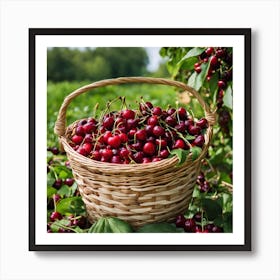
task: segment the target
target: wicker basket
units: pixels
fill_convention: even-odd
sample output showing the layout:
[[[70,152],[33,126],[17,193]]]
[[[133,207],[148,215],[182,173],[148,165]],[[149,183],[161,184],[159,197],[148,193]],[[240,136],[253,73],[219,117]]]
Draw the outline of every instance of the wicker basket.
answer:
[[[171,80],[158,78],[138,77],[126,77],[99,81],[77,89],[66,97],[60,109],[55,127],[55,132],[59,137],[60,142],[67,155],[82,198],[85,204],[89,221],[94,223],[99,217],[106,216],[114,216],[126,221],[136,228],[149,223],[174,220],[177,215],[187,210],[201,165],[201,161],[204,157],[207,151],[212,135],[212,128],[215,121],[215,116],[196,91],[183,83]],[[161,161],[144,164],[117,164],[105,163],[93,160],[78,154],[68,143],[70,137],[76,122],[70,125],[66,129],[66,111],[68,106],[73,99],[81,94],[93,89],[110,85],[124,84],[125,83],[138,83],[159,84],[176,87],[188,92],[196,98],[204,110],[206,118],[209,124],[205,136],[205,144],[198,159],[192,161],[190,157],[181,166],[176,166],[178,161],[177,157],[168,158]]]

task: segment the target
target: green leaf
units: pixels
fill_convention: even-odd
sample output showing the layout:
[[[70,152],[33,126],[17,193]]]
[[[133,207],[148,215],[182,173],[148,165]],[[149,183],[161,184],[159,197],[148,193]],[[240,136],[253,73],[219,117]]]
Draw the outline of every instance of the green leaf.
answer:
[[[133,232],[133,230],[131,226],[126,222],[120,219],[113,217],[101,217],[91,226],[88,232],[91,233],[128,233]]]
[[[108,218],[107,219],[108,223],[113,233],[126,233],[133,232],[133,230],[131,226],[126,222],[120,219],[114,217],[110,217]]]
[[[209,82],[209,87],[210,93],[212,97],[212,103],[215,104],[216,104],[216,100],[218,89],[218,73],[216,72],[211,78]]]
[[[50,199],[52,199],[53,195],[56,194],[57,190],[53,187],[49,186],[47,188],[47,197]]]
[[[180,63],[184,62],[185,60],[191,57],[197,56],[204,52],[204,51],[206,48],[195,47],[195,48],[190,49],[188,52],[179,62]]]
[[[62,197],[67,196],[67,197],[71,195],[71,188],[69,186],[65,185],[63,185],[57,192],[58,194],[62,196]]]
[[[72,171],[67,167],[62,165],[58,165],[54,167],[53,170],[57,175],[58,177],[62,179],[70,178],[74,175],[72,175]]]
[[[192,197],[196,198],[201,197],[202,194],[201,193],[197,187],[195,187],[193,192]]]
[[[232,89],[231,85],[228,85],[225,91],[223,99],[224,105],[231,109],[233,108],[233,100]]]
[[[181,233],[185,231],[181,228],[177,228],[174,224],[168,223],[152,223],[154,224],[149,224],[145,225],[137,230],[137,233]]]
[[[223,216],[224,221],[223,226],[224,232],[228,233],[232,232],[232,213],[225,213]]]
[[[203,150],[199,147],[194,146],[194,148],[193,146],[190,150],[192,154],[192,159],[193,161],[197,159],[200,155],[202,151]]]
[[[61,228],[67,227],[69,224],[69,220],[67,219],[63,219],[61,220],[57,220],[53,222],[50,226],[51,230],[54,232],[59,232],[57,231]]]
[[[189,86],[194,88],[195,90],[199,91],[199,90],[203,84],[206,78],[210,65],[210,61],[206,62],[208,63],[202,63],[201,66],[201,71],[198,75],[197,72],[193,72],[193,73],[188,80],[188,84]]]
[[[180,65],[180,68],[186,70],[193,70],[194,68],[194,64],[198,61],[197,57],[191,57],[183,61],[181,61],[176,65]]]
[[[62,199],[58,202],[56,206],[56,210],[63,215],[72,214],[80,215],[84,214],[85,210],[84,204],[81,198],[82,197],[76,196],[75,197],[71,197]]]
[[[101,218],[99,219],[89,228],[88,233],[103,233],[104,231],[105,218]]]
[[[182,165],[186,160],[189,153],[189,150],[179,149],[175,149],[170,152],[170,156],[168,157],[171,157],[175,155],[176,155],[179,161],[178,160],[177,166]]]
[[[185,137],[184,138],[185,140],[190,141],[195,139],[196,137],[192,135],[189,135],[189,134]]]
[[[203,208],[204,208],[207,215],[208,219],[212,221],[219,216],[222,215],[222,208],[219,202],[215,200],[207,198],[204,198],[200,201],[202,201]]]
[[[189,86],[193,88],[195,87],[195,83],[198,75],[198,73],[194,71],[190,77],[189,78],[187,83],[188,85]]]
[[[53,176],[53,172],[51,172],[47,174],[47,186],[52,186],[53,185],[55,181],[55,177]]]
[[[49,151],[47,151],[47,164],[53,157],[53,153]]]
[[[213,222],[214,222],[215,225],[219,227],[223,227],[224,225],[224,220],[222,215],[221,215],[217,217],[216,217]]]

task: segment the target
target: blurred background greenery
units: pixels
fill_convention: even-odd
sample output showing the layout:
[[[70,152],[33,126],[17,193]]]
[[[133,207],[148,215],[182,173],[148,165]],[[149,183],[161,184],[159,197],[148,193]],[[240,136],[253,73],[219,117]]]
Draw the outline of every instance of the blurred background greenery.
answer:
[[[165,59],[160,54],[160,48],[124,47],[75,48],[56,47],[48,49],[47,58],[47,77],[48,81],[47,88],[47,142],[48,146],[58,146],[57,136],[53,131],[59,109],[65,97],[73,91],[85,85],[99,80],[124,76],[146,76],[153,77],[170,78]],[[104,88],[99,88],[81,95],[73,100],[67,110],[67,125],[78,119],[88,117],[93,115],[94,107],[98,102],[100,110],[104,109],[107,101],[111,100],[118,96],[125,96],[128,104],[133,108],[137,105],[136,101],[142,97],[146,100],[150,101],[155,105],[165,107],[169,105],[174,106],[179,99],[175,89],[169,86],[141,84],[127,84],[119,86],[108,86]]]
[[[124,76],[148,76],[165,77],[169,76],[164,60],[160,56],[158,52],[159,48],[126,47],[73,48],[66,48],[57,47],[48,49],[48,68],[47,66],[48,81],[58,82],[65,81],[94,81],[109,78],[114,78]]]

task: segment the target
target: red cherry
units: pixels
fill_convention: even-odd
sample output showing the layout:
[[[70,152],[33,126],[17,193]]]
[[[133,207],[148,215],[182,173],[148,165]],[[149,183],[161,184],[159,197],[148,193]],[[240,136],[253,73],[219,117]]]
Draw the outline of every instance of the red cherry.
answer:
[[[213,53],[214,49],[213,47],[210,47],[206,49],[205,52],[207,56],[209,56]]]
[[[175,223],[176,226],[179,227],[184,227],[186,221],[186,217],[185,219],[184,215],[181,215],[177,216]]]
[[[108,139],[113,136],[113,135],[111,131],[107,131],[103,134],[102,138],[102,142],[103,142],[107,144],[108,144]]]
[[[64,182],[64,184],[69,185],[67,186],[72,186],[74,182],[74,179],[72,178],[66,178]]]
[[[146,157],[143,158],[143,163],[149,163],[153,161],[149,158],[147,157]]]
[[[86,152],[88,155],[90,153],[93,147],[91,143],[84,143],[82,147]]]
[[[147,136],[147,134],[145,130],[143,129],[139,130],[135,133],[135,135],[137,140],[142,140],[142,141],[146,140]]]
[[[116,155],[114,155],[111,159],[111,163],[120,164],[122,163],[120,156]]]
[[[143,161],[144,153],[140,151],[136,152],[133,156],[133,160],[137,163],[142,163]]]
[[[186,145],[184,141],[181,139],[177,139],[175,142],[174,146],[172,147],[175,149],[185,149]]]
[[[155,139],[155,142],[158,147],[161,147],[161,149],[167,147],[167,143],[166,139]]]
[[[180,121],[180,123],[175,126],[175,129],[180,132],[184,133],[186,131],[187,127],[184,121]]]
[[[155,115],[160,116],[162,113],[162,109],[159,107],[155,107],[152,109],[152,113]]]
[[[154,125],[149,125],[149,124],[145,126],[145,128],[146,134],[150,136],[153,135],[153,131]]]
[[[198,62],[194,64],[194,68],[199,67],[200,67],[201,63]]]
[[[128,158],[130,154],[130,152],[127,148],[123,147],[122,147],[119,152],[119,155],[124,159]]]
[[[128,142],[128,138],[127,134],[123,133],[120,133],[119,136],[122,143],[127,143]]]
[[[218,87],[224,89],[226,87],[226,83],[222,80],[219,80],[218,83]]]
[[[75,135],[71,138],[72,140],[75,144],[79,144],[83,141],[83,137],[78,135]]]
[[[223,58],[225,55],[225,51],[222,49],[217,49],[216,52],[216,56],[220,58]]]
[[[140,110],[144,116],[143,112],[144,113],[145,112],[146,114],[148,110],[149,112],[153,107],[152,103],[151,102],[147,102],[143,103],[144,102],[140,103]]]
[[[62,215],[58,212],[52,212],[50,216],[50,219],[51,221],[60,220],[62,219]]]
[[[180,120],[186,120],[187,118],[187,112],[185,108],[181,107],[179,108],[178,109],[178,113]]]
[[[122,115],[125,119],[129,120],[127,119],[134,119],[135,117],[135,112],[133,110],[127,109],[123,111],[122,110]]]
[[[111,115],[110,117],[106,117],[103,122],[103,126],[107,129],[109,129],[109,130],[113,128],[114,123],[114,119]]]
[[[202,129],[209,127],[208,126],[208,122],[206,118],[201,118],[200,120],[196,122],[196,125],[200,127]]]
[[[189,127],[194,125],[194,121],[191,119],[189,119],[185,121],[185,124],[189,130]]]
[[[202,135],[198,135],[195,139],[192,144],[195,146],[202,147],[204,145],[205,141],[204,136]]]
[[[62,197],[58,194],[54,194],[53,196],[53,200],[56,202],[58,202],[61,198]],[[70,178],[69,177],[69,179],[70,179]]]
[[[171,108],[169,109],[168,109],[167,113],[169,113],[167,114],[171,116],[174,115],[176,113],[176,109],[172,108]]]
[[[84,156],[87,156],[88,154],[88,153],[84,148],[80,147],[77,149],[77,151],[78,153]]]
[[[154,126],[158,124],[158,117],[156,116],[152,116],[148,118],[147,123],[149,125],[153,125]]]
[[[109,143],[107,144],[114,148],[119,148],[119,147],[121,144],[121,137],[120,139],[119,135],[114,135],[116,136],[109,137],[107,142]]]
[[[93,138],[92,134],[86,134],[84,138],[84,142],[87,143],[92,143],[93,142]]]
[[[80,120],[78,123],[78,126],[82,126],[87,123],[87,120],[83,119],[84,120]]]
[[[100,151],[101,153],[101,157],[102,155],[101,159],[101,161],[103,157],[103,160],[108,161],[106,162],[110,161],[111,157],[112,159],[113,154],[112,150],[108,148],[102,150]]]
[[[131,148],[137,151],[141,151],[143,147],[143,146],[142,142],[139,142],[138,140],[138,142],[131,144]]]
[[[100,161],[101,159],[101,155],[99,151],[96,150],[91,152],[91,156],[93,160]]]
[[[195,67],[194,70],[197,71],[195,72],[199,74],[201,71],[202,70],[201,67]]]
[[[201,132],[201,128],[198,126],[190,125],[188,128],[188,130],[189,134],[193,135],[197,135]]]
[[[128,138],[132,139],[133,138],[134,138],[135,133],[136,135],[137,130],[138,129],[135,128],[131,129],[128,133]]]
[[[88,123],[83,126],[84,132],[85,133],[92,133],[94,131],[95,125],[91,122],[89,123]]]
[[[212,56],[210,59],[210,66],[213,67],[217,66],[218,62],[218,58],[216,56]]]
[[[166,149],[162,149],[164,150],[160,151],[160,157],[165,158],[167,158],[169,155],[170,154],[168,150]]]
[[[136,128],[139,122],[139,120],[137,119],[128,119],[127,122],[127,126],[126,124],[127,129],[129,129]]]
[[[89,123],[91,123],[95,125],[97,124],[97,122],[94,118],[90,117],[89,117],[87,121]]]
[[[76,135],[83,136],[85,135],[85,132],[83,126],[77,126],[75,132]]]
[[[148,155],[154,155],[156,151],[156,148],[154,144],[150,142],[147,142],[143,147],[143,152]]]
[[[157,137],[163,136],[165,133],[165,132],[164,128],[158,125],[154,126],[153,130],[153,134]]]
[[[169,117],[166,117],[165,121],[167,125],[172,126],[170,127],[174,127],[175,126],[177,122],[175,118],[171,116],[167,116]]]
[[[186,219],[184,226],[184,230],[187,232],[195,232],[195,228],[196,224],[194,219]]]

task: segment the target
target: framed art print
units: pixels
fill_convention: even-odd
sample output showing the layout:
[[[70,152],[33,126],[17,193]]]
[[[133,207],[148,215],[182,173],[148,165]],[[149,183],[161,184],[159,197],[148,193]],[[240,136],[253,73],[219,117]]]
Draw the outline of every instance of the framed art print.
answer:
[[[29,168],[29,251],[96,251],[100,250],[143,251],[210,251],[251,251],[251,33],[250,29],[50,29],[35,29],[29,29]]]

